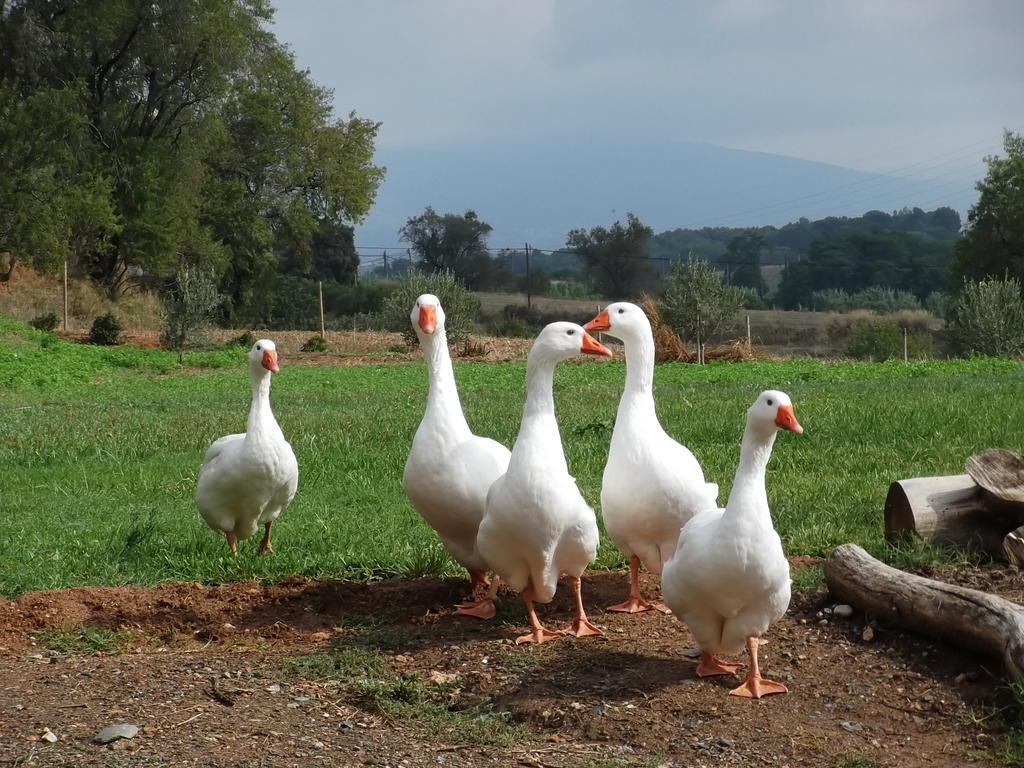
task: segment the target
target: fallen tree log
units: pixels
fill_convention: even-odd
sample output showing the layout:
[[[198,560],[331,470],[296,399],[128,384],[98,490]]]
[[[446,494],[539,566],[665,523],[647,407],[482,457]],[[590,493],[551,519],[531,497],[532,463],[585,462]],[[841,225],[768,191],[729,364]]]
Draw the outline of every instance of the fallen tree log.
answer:
[[[975,590],[947,584],[900,571],[878,561],[856,544],[843,544],[836,548],[825,561],[824,572],[829,589],[838,598],[886,622],[923,634],[940,638],[949,642],[999,659],[1012,679],[1024,682],[1024,608],[1006,600]]]
[[[970,475],[913,478],[895,481],[889,488],[884,507],[885,535],[888,541],[893,542],[915,535],[936,544],[980,549],[1001,560],[1005,557],[1003,540],[1008,532],[1024,524],[1024,505],[993,503],[990,497],[981,492]]]

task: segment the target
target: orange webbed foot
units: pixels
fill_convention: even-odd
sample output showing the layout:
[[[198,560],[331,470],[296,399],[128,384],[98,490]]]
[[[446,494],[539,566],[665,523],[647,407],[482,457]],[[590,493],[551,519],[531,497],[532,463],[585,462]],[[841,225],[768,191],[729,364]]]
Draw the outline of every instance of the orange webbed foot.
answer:
[[[639,613],[657,609],[657,606],[645,600],[641,597],[631,597],[624,602],[608,607],[607,610],[612,612]]]
[[[538,644],[563,637],[565,633],[561,631],[552,631],[541,627],[530,632],[515,639],[515,645],[534,643]]]
[[[564,631],[564,633],[575,637],[594,636],[599,636],[604,635],[603,631],[585,618],[576,618],[569,629]]]
[[[742,665],[737,663],[732,663],[723,661],[709,654],[702,654],[696,672],[699,677],[705,677],[721,675],[730,675],[735,673]]]
[[[749,677],[743,684],[730,691],[730,695],[749,698],[760,698],[767,695],[788,693],[786,686],[780,683],[759,677]]]

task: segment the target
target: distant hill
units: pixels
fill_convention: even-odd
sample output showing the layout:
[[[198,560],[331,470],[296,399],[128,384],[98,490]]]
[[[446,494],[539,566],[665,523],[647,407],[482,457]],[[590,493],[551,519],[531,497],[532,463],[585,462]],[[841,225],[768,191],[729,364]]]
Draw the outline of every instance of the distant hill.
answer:
[[[489,243],[495,248],[518,247],[525,241],[543,249],[563,246],[568,229],[608,224],[632,211],[656,232],[714,224],[730,227],[786,224],[806,216],[815,220],[828,215],[858,215],[870,209],[890,211],[908,206],[949,205],[963,213],[975,199],[973,189],[951,192],[937,183],[883,176],[791,157],[730,149],[704,143],[677,141],[611,141],[582,136],[564,140],[525,140],[380,150],[375,160],[388,167],[387,177],[369,218],[357,231],[357,247],[398,245],[398,228],[429,205],[439,211],[460,213],[470,207],[494,227]]]

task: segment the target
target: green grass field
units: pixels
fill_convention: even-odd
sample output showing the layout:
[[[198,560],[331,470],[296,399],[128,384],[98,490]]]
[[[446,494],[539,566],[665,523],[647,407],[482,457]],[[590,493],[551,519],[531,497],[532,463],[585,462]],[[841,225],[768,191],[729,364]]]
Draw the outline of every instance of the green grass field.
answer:
[[[355,579],[460,573],[404,497],[400,482],[405,457],[426,398],[426,372],[420,363],[338,368],[284,365],[273,385],[274,410],[300,461],[299,494],[275,527],[275,556],[256,557],[257,536],[243,543],[237,560],[230,559],[224,540],[200,522],[193,499],[196,473],[207,445],[218,436],[243,430],[250,394],[242,349],[187,354],[182,368],[174,355],[159,350],[103,349],[67,343],[0,319],[0,469],[0,591],[10,597],[25,590],[79,585],[152,584],[165,580],[230,581],[252,578],[272,581],[294,574]],[[725,501],[737,460],[745,410],[759,391],[772,386],[790,392],[806,433],[780,435],[767,479],[773,512],[789,554],[826,555],[835,544],[853,540],[891,561],[934,554],[890,550],[882,540],[882,501],[893,478],[960,472],[966,455],[989,446],[1021,449],[1024,438],[1024,410],[1019,407],[1024,367],[1011,361],[981,359],[910,364],[824,363],[812,360],[657,367],[656,394],[663,424],[694,451]],[[624,376],[624,363],[617,361],[562,365],[556,376],[556,403],[569,465],[587,499],[597,508],[601,474]],[[467,417],[477,432],[511,444],[517,431],[524,388],[524,364],[465,363],[456,369]],[[604,541],[596,567],[618,567],[622,560],[610,541]]]

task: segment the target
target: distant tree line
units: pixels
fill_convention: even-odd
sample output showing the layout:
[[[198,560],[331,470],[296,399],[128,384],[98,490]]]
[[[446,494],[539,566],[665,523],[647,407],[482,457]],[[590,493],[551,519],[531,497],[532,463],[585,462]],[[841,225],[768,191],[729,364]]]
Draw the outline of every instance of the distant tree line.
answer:
[[[411,259],[428,272],[449,270],[473,290],[530,290],[535,293],[551,292],[570,282],[588,294],[610,298],[635,298],[644,293],[659,293],[674,262],[703,260],[719,272],[726,284],[744,289],[748,300],[788,308],[811,308],[814,296],[832,290],[855,296],[870,288],[882,287],[912,295],[917,302],[949,286],[949,270],[961,220],[955,209],[941,208],[931,212],[908,208],[890,215],[875,210],[857,218],[833,217],[814,222],[805,219],[780,228],[677,230],[656,235],[632,213],[608,226],[571,229],[561,250],[531,253],[529,275],[525,251],[502,251],[492,255],[486,246],[491,227],[474,211],[440,214],[428,207],[423,214],[410,218],[399,234],[410,246]],[[763,266],[784,264],[779,258],[780,248],[789,260],[770,296]],[[668,251],[666,242],[687,250]]]

